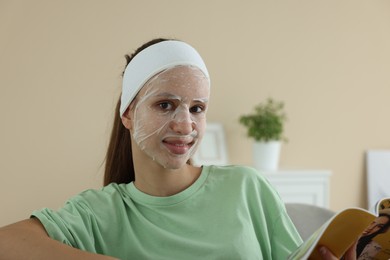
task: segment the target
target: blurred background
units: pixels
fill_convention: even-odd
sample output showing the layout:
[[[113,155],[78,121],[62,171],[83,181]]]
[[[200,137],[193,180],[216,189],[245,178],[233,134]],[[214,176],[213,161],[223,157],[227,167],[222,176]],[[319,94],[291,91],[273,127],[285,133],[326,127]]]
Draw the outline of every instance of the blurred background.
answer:
[[[390,147],[390,73],[390,0],[319,1],[303,0],[289,1],[239,0],[187,1],[180,0],[108,1],[84,0],[0,0],[0,116],[1,120],[0,141],[0,226],[29,217],[32,210],[44,207],[59,208],[70,197],[85,189],[101,187],[105,153],[111,128],[115,105],[120,93],[122,71],[125,65],[124,54],[131,52],[145,42],[157,37],[177,38],[190,43],[201,53],[208,67],[212,82],[212,94],[207,121],[222,123],[225,129],[227,153],[230,163],[252,165],[252,140],[246,137],[245,128],[237,122],[240,116],[251,112],[256,104],[270,97],[284,102],[288,119],[284,130],[289,141],[282,145],[280,168],[330,170],[330,208],[336,211],[349,206],[367,207],[367,199],[365,154],[368,149],[385,149]]]

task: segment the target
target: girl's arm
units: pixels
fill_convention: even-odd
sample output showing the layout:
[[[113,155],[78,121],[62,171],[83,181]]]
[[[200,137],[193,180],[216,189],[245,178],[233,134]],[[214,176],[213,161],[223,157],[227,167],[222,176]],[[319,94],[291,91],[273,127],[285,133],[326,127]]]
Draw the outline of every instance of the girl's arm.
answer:
[[[7,260],[18,259],[54,259],[58,260],[67,259],[82,259],[89,260],[87,259],[105,260],[114,259],[114,258],[106,256],[89,253],[78,249],[73,248],[50,238],[43,226],[38,219],[31,218],[0,228],[0,260],[7,259]]]

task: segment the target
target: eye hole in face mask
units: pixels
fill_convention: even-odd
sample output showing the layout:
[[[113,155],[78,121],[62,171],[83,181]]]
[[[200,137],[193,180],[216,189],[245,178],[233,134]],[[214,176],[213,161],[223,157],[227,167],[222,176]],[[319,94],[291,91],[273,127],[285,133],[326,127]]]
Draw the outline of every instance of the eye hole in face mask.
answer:
[[[206,111],[206,106],[204,105],[194,105],[196,106],[192,106],[190,109],[190,112],[194,114],[198,114],[203,113]]]
[[[168,102],[164,101],[166,102],[161,102],[159,105],[162,110],[172,110],[173,108],[173,107],[172,103]]]
[[[178,102],[168,101],[159,101],[157,104],[158,108],[157,109],[163,112],[172,111],[176,110],[178,106]],[[207,100],[206,102],[202,104],[198,104],[194,105],[189,108],[189,112],[194,115],[198,115],[206,112],[206,108],[207,108],[206,104]]]
[[[172,102],[168,101],[163,101],[161,102],[160,102],[156,105],[158,105],[158,109],[159,109],[164,112],[167,111],[172,111],[174,108],[174,104]]]

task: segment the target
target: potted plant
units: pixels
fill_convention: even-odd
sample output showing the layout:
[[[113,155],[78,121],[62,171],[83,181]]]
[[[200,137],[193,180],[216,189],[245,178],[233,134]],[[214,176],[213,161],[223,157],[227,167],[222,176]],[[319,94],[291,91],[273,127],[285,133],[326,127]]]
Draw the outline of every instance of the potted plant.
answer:
[[[281,142],[287,139],[283,136],[284,124],[286,119],[286,115],[284,111],[284,103],[276,101],[269,97],[266,102],[262,102],[255,107],[255,112],[248,115],[244,115],[239,118],[239,122],[247,128],[247,136],[254,139],[256,141],[253,145],[253,156],[255,169],[272,171],[277,170],[279,161]]]

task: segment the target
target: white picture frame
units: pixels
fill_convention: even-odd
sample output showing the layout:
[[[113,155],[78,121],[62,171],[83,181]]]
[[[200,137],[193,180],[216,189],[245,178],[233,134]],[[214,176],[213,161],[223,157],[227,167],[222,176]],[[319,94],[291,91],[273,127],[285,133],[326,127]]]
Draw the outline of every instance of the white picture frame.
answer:
[[[366,155],[367,161],[367,180],[368,202],[368,209],[370,210],[374,208],[377,201],[385,197],[390,197],[390,150],[368,150]]]
[[[206,129],[203,139],[198,148],[196,152],[192,158],[193,163],[198,166],[205,165],[228,165],[228,157],[227,153],[225,137],[224,128],[221,123],[208,123]]]

